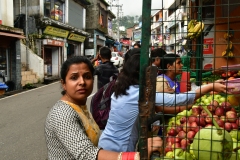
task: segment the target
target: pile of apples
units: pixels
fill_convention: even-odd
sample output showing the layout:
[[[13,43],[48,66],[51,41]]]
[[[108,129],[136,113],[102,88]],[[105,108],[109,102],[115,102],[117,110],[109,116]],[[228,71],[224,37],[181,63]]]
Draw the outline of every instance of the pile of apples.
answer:
[[[195,103],[190,110],[185,110],[179,113],[174,117],[170,118],[167,126],[165,140],[165,157],[168,158],[181,159],[179,158],[194,160],[196,158],[191,150],[191,145],[196,134],[200,129],[210,126],[214,126],[213,121],[214,118],[219,127],[224,129],[229,132],[232,137],[240,141],[240,133],[238,136],[238,128],[240,128],[240,119],[234,107],[228,102],[226,97],[216,94],[218,95],[205,95],[198,99]],[[203,108],[204,105],[212,114],[211,118]]]
[[[240,71],[236,71],[232,70],[233,71],[228,71],[224,73],[221,74],[222,78],[231,78],[229,77],[235,78],[240,76]]]

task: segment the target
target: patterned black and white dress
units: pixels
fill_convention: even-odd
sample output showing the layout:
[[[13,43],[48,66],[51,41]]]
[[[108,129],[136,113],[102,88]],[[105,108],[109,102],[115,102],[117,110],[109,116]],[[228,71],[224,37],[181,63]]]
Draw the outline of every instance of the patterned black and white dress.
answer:
[[[86,133],[80,118],[79,118],[78,114],[74,111],[72,107],[62,101],[58,101],[53,107],[50,111],[47,117],[45,125],[45,133],[46,141],[48,152],[48,159],[51,160],[95,160],[100,149],[94,145],[86,135]]]

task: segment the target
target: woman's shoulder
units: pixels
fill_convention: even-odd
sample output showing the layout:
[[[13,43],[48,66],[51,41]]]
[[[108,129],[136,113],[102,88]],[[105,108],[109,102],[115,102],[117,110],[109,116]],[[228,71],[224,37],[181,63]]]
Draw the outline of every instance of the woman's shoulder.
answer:
[[[49,112],[49,115],[47,116],[61,117],[61,115],[63,115],[67,117],[69,114],[69,116],[71,115],[75,115],[75,113],[73,109],[66,103],[63,101],[60,100],[56,102]]]

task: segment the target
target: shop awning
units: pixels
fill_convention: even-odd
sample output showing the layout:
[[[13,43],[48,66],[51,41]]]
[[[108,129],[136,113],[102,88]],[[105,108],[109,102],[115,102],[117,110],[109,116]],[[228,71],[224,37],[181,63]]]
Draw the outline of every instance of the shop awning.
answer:
[[[9,33],[4,32],[0,32],[0,36],[15,37],[13,38],[25,39],[26,37],[22,35]]]

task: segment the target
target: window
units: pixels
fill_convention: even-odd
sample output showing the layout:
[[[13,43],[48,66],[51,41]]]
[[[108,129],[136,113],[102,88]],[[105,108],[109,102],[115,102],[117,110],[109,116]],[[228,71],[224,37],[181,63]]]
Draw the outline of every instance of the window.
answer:
[[[54,20],[58,21],[63,22],[64,14],[64,9],[63,11],[64,5],[64,3],[60,0],[45,0],[44,5],[44,16],[51,18]]]

